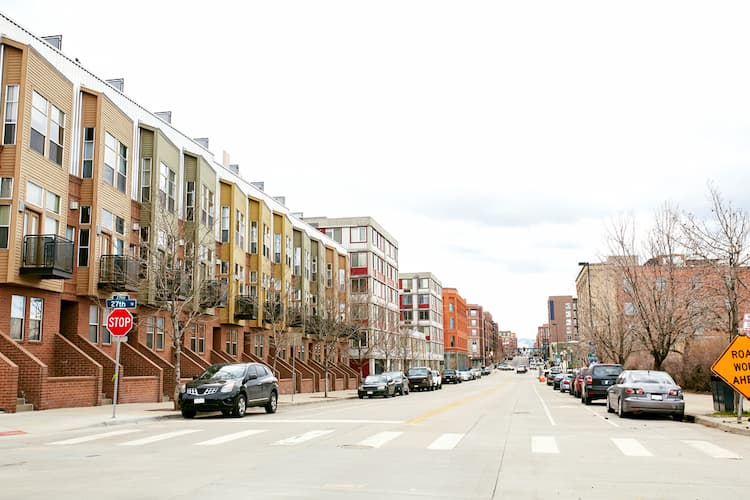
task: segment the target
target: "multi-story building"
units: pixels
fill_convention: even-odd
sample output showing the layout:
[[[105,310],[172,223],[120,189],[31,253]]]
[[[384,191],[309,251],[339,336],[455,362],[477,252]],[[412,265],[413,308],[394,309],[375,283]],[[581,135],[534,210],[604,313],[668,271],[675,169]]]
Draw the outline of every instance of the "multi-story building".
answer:
[[[488,311],[484,311],[483,316],[484,328],[484,342],[483,346],[484,360],[484,366],[493,365],[499,360],[503,359],[502,349],[501,351],[502,344],[499,342],[498,327],[497,323],[493,319],[492,314]]]
[[[463,369],[471,367],[471,362],[469,350],[469,333],[466,301],[458,292],[456,288],[443,288],[443,319],[445,343],[445,368],[459,369]]]
[[[517,335],[513,331],[501,330],[499,333],[500,341],[503,347],[503,351],[506,357],[513,357],[517,353],[518,347]]]
[[[350,355],[350,365],[364,375],[400,368],[401,360],[397,354],[398,347],[402,342],[399,320],[398,271],[398,242],[372,217],[353,217],[337,218],[315,217],[302,219],[343,246],[349,253],[351,280],[350,286],[352,315],[358,319],[365,333],[358,339],[353,340]]]
[[[302,331],[289,343],[294,328],[287,314],[297,306],[321,316],[318,303],[347,302],[349,272],[347,250],[289,212],[282,202],[240,177],[239,167],[216,161],[205,139],[191,139],[171,125],[169,113],[151,113],[125,95],[122,83],[101,80],[53,46],[0,14],[0,103],[4,119],[0,160],[0,305],[11,313],[0,321],[0,410],[14,411],[19,394],[36,409],[98,405],[113,398],[114,378],[119,380],[118,402],[156,401],[173,396],[180,380],[197,374],[211,363],[255,359],[272,364],[284,391],[356,387],[358,374],[348,367],[348,348],[340,349]],[[121,346],[121,364],[117,378],[115,359],[117,341],[106,328],[106,298],[124,294],[138,299],[133,329]],[[283,358],[292,355],[299,361],[293,369]],[[326,276],[318,275],[317,266],[326,270]],[[328,359],[325,369],[316,359]]]
[[[547,301],[548,305],[548,314],[547,323],[549,330],[549,341],[550,357],[558,362],[561,358],[561,355],[569,355],[572,351],[573,347],[578,341],[577,306],[577,301],[571,296],[550,296]]]
[[[417,273],[399,273],[400,311],[400,323],[402,333],[409,334],[402,338],[402,343],[398,349],[399,353],[403,359],[401,368],[406,369],[412,366],[427,366],[440,370],[444,365],[445,360],[444,355],[443,295],[441,282],[430,272],[419,272]]]

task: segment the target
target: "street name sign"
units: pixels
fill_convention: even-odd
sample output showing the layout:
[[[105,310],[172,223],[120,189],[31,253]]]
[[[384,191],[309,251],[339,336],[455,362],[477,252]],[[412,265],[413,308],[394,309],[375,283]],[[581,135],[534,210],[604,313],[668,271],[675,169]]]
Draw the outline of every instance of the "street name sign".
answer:
[[[108,329],[113,336],[124,336],[131,330],[133,323],[133,316],[128,309],[119,308],[111,311],[107,317],[107,321],[106,324]]]
[[[107,308],[114,309],[120,308],[131,309],[135,309],[137,305],[136,299],[132,299],[126,295],[116,295],[109,299],[106,299],[105,304]]]
[[[746,398],[750,398],[750,337],[744,336],[737,336],[729,345],[721,356],[712,364],[711,371],[714,373]]]

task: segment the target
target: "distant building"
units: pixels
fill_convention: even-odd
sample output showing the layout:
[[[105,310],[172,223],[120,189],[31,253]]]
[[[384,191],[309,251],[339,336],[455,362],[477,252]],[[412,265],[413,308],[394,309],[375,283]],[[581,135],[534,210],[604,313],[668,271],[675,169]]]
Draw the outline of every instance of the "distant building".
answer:
[[[442,283],[431,273],[425,272],[417,273],[399,273],[400,309],[400,324],[402,333],[409,334],[403,340],[398,350],[403,359],[403,368],[417,365],[440,369],[444,366],[444,353],[443,294]]]
[[[443,320],[445,336],[445,368],[461,369],[471,367],[469,356],[468,343],[467,309],[466,301],[458,292],[455,288],[443,288]]]

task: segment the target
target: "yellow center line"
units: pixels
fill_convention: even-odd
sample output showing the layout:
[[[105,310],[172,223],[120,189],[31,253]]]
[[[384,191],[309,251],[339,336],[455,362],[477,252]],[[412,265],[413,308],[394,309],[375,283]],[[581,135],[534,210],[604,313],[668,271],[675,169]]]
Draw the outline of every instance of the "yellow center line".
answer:
[[[407,421],[405,425],[416,425],[428,419],[470,402],[475,401],[484,397],[503,388],[507,381],[504,381],[501,385],[481,392],[477,395],[468,397],[448,404],[415,417]]]

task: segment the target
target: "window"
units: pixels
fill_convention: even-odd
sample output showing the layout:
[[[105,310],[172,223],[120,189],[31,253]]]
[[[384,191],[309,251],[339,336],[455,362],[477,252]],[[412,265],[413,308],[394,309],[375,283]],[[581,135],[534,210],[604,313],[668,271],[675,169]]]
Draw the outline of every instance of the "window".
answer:
[[[105,133],[104,167],[103,177],[105,182],[113,186],[115,185],[115,169],[117,162],[117,140],[110,133]]]
[[[412,306],[413,304],[413,295],[402,295],[402,304],[405,305]]]
[[[293,275],[298,276],[302,275],[301,274],[301,248],[299,247],[295,247],[294,250],[294,258]]]
[[[345,292],[346,290],[345,285],[346,281],[345,270],[343,269],[339,269],[338,272],[339,280],[338,278],[339,286],[339,291],[341,292]]]
[[[44,189],[36,184],[32,182],[28,181],[27,184],[26,201],[35,205],[39,207],[43,207],[43,201]]]
[[[119,142],[118,168],[117,169],[117,190],[125,194],[127,190],[127,146]]]
[[[231,355],[236,356],[238,351],[238,328],[229,328],[225,346],[225,351]]]
[[[101,223],[102,227],[107,229],[111,231],[113,227],[114,219],[114,215],[108,210],[102,208],[101,213]]]
[[[326,264],[326,287],[331,289],[332,285],[332,281],[333,277],[332,272],[332,264]]]
[[[150,349],[154,349],[154,341],[155,333],[154,335],[155,325],[155,318],[152,317],[147,319],[146,326],[146,347]]]
[[[413,319],[413,311],[408,311],[404,310],[406,311],[401,311],[401,319],[404,321],[412,321]]]
[[[25,296],[13,295],[11,305],[10,334],[11,338],[15,340],[23,340],[24,323],[25,313]]]
[[[401,282],[401,288],[405,290],[410,290],[412,287],[412,280],[410,279],[402,279]]]
[[[80,224],[90,224],[91,222],[91,207],[89,206],[81,206],[80,209],[79,220]]]
[[[65,122],[65,114],[52,104],[50,107],[50,126],[49,159],[58,165],[62,165],[63,157],[63,149]]]
[[[235,242],[240,248],[245,249],[245,236],[246,232],[245,217],[244,213],[238,209],[236,212],[236,220],[235,229],[236,231]]]
[[[250,254],[257,254],[258,246],[258,225],[256,221],[251,221],[250,238]]]
[[[357,252],[351,254],[351,268],[367,268],[367,252]]]
[[[367,227],[355,227],[351,229],[351,243],[357,243],[366,242],[367,238]]]
[[[274,236],[274,262],[276,263],[280,263],[281,261],[281,234],[279,233],[275,233]]]
[[[160,164],[159,191],[159,200],[162,208],[166,208],[169,212],[174,213],[175,211],[175,196],[176,192],[175,179],[175,174],[165,163],[161,162]]]
[[[419,280],[419,288],[422,289],[429,289],[429,279],[427,278],[422,278],[420,279]]]
[[[185,198],[185,219],[188,221],[194,221],[195,197],[195,181],[186,181]]]
[[[476,329],[472,329],[471,331],[471,335],[474,336],[478,335],[477,334],[477,330]]]
[[[449,328],[451,329],[455,329],[455,320],[452,316],[449,320]]]
[[[656,280],[655,284],[657,291],[661,291],[665,290],[667,286],[667,282],[665,278],[663,277],[657,277]]]
[[[210,227],[212,227],[214,222],[214,193],[208,189],[206,185],[201,185],[201,223]]]
[[[9,85],[6,87],[5,106],[4,131],[3,134],[3,144],[8,145],[14,145],[16,142],[16,132],[18,109],[19,89],[19,85]]]
[[[450,347],[455,347],[455,336],[451,336],[450,345]]]
[[[10,223],[10,205],[0,205],[0,248],[4,249],[8,248],[9,229]]]
[[[629,302],[625,302],[624,305],[624,311],[625,315],[631,316],[635,314],[635,308],[633,303]]]
[[[367,285],[368,279],[366,278],[357,278],[351,280],[351,294],[367,293],[367,289],[368,289]]]
[[[264,336],[260,334],[254,334],[254,353],[257,357],[262,358],[264,357]]]
[[[13,177],[2,177],[0,180],[0,198],[7,199],[11,199],[13,195]]]
[[[418,319],[421,320],[429,320],[429,311],[427,310],[420,310],[418,313]]]
[[[250,271],[249,275],[249,279],[250,283],[257,283],[258,274],[257,271]]]
[[[162,350],[164,349],[164,331],[165,319],[161,317],[152,317],[148,319],[146,329],[146,346],[151,349]]]
[[[418,304],[423,305],[429,305],[430,303],[430,296],[427,294],[419,294],[418,297]]]
[[[152,160],[151,158],[143,158],[141,164],[141,202],[149,202],[151,198],[150,199],[151,189],[151,182]]]
[[[190,341],[190,349],[194,352],[203,354],[205,351],[205,346],[206,324],[195,324],[191,330]]]
[[[341,228],[327,228],[329,229],[325,229],[325,234],[329,236],[330,238],[339,243],[343,242],[342,241],[341,234]]]
[[[78,256],[78,267],[88,267],[89,248],[90,229],[79,229]]]
[[[471,322],[471,326],[477,326],[477,321],[476,319],[472,319]]]
[[[115,216],[115,218],[114,229],[116,233],[123,235],[125,234],[124,223],[124,218],[117,216]]]
[[[60,214],[60,196],[54,193],[48,191],[46,197],[46,209],[56,214]]]
[[[95,128],[88,127],[84,128],[83,139],[83,147],[81,169],[81,178],[93,178],[94,144]]]
[[[88,337],[90,342],[97,344],[99,341],[99,308],[95,305],[89,305],[89,333]]]
[[[47,126],[47,115],[48,101],[34,90],[32,98],[32,110],[30,136],[30,148],[42,155],[45,153],[45,146]]]
[[[230,213],[229,206],[221,206],[221,242],[228,242],[229,240]]]
[[[449,303],[449,312],[454,312],[454,305],[453,303]]]

